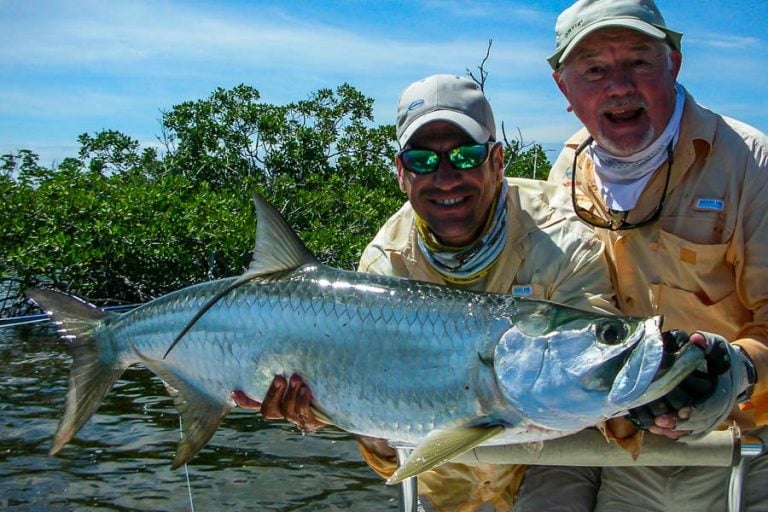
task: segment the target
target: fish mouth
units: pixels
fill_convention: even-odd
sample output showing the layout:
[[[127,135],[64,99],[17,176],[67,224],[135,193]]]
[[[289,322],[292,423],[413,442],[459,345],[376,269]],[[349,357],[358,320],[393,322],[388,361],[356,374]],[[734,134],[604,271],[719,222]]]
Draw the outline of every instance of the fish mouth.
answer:
[[[626,408],[630,409],[643,405],[660,398],[668,394],[705,361],[705,353],[703,348],[699,345],[695,343],[688,343],[674,355],[674,363],[668,368],[660,370],[657,377],[639,397],[635,402],[627,405]]]
[[[655,317],[646,321],[643,331],[653,334],[644,338],[631,352],[617,375],[608,398],[610,402],[621,408],[630,409],[660,398],[670,392],[704,361],[704,352],[700,346],[690,343],[685,344],[676,352],[665,351],[665,346],[661,331],[661,317]]]

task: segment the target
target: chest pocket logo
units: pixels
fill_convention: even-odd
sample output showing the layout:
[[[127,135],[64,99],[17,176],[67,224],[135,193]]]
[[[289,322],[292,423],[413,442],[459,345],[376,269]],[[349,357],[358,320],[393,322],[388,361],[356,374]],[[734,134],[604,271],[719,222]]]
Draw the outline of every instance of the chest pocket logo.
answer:
[[[715,198],[698,198],[695,202],[694,208],[697,210],[708,211],[715,211],[719,212],[724,210],[725,204],[723,200]]]
[[[532,296],[534,292],[533,285],[527,284],[529,285],[517,285],[513,286],[511,291],[512,295],[518,296],[522,296],[526,297],[528,296]]]

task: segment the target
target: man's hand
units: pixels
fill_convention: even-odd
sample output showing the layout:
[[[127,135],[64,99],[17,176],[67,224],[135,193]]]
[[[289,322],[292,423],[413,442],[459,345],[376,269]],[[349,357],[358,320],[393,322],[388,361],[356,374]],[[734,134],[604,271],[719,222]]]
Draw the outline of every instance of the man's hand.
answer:
[[[265,418],[274,420],[285,419],[295,424],[302,432],[315,432],[327,426],[327,424],[316,417],[311,407],[312,396],[311,391],[299,376],[294,374],[287,382],[285,377],[279,375],[275,377],[262,402],[258,402],[249,397],[243,391],[233,391],[231,395],[234,401],[241,407],[253,409],[259,409]]]
[[[671,333],[665,333],[665,349],[669,346],[670,351],[678,349],[687,342],[693,343],[701,347],[705,353],[705,363],[689,376],[667,395],[642,407],[630,411],[630,419],[638,426],[656,434],[676,439],[688,434],[703,435],[716,428],[724,422],[748,388],[754,384],[754,373],[750,379],[748,368],[753,368],[752,362],[743,351],[718,335],[702,332],[695,332],[689,337],[683,332],[676,331]]]
[[[248,396],[245,392],[238,390],[232,392],[231,396],[238,406],[249,409],[260,410],[263,416],[267,419],[277,420],[284,419],[293,423],[303,432],[315,432],[328,426],[313,413],[311,406],[312,395],[310,389],[297,374],[293,374],[289,380],[280,375],[276,375],[262,402],[259,402]],[[383,459],[390,459],[396,464],[396,451],[387,444],[385,440],[361,435],[355,435],[358,442],[370,452]]]

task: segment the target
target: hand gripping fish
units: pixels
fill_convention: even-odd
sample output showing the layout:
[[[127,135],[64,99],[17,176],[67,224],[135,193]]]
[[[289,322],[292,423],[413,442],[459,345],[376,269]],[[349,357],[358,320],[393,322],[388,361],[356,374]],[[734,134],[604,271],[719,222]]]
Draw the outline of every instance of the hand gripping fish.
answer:
[[[673,364],[661,364],[664,354],[659,318],[622,317],[587,312],[546,301],[501,294],[471,292],[407,279],[337,270],[319,263],[276,210],[260,197],[255,198],[258,226],[253,260],[245,275],[195,285],[167,294],[124,314],[104,312],[76,298],[53,291],[32,289],[27,292],[55,321],[73,356],[65,409],[50,451],[55,455],[95,413],[107,393],[126,368],[140,362],[166,382],[185,425],[172,467],[186,463],[206,444],[235,403],[230,395],[235,390],[261,401],[275,375],[299,374],[312,390],[314,407],[326,420],[351,433],[386,439],[394,446],[416,448],[388,483],[395,483],[443,463],[479,445],[536,442],[568,435],[665,395],[703,361],[703,351],[695,345],[682,348]]]

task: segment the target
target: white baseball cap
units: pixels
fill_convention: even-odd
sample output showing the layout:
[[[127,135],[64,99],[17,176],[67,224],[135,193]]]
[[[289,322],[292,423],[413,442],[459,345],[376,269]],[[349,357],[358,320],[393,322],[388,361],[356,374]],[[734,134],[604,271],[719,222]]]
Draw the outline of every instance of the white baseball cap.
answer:
[[[496,127],[492,109],[479,84],[469,78],[445,74],[433,75],[413,83],[404,90],[398,101],[396,134],[401,148],[405,148],[409,140],[417,130],[428,123],[439,120],[450,122],[463,130],[478,144],[496,140]]]

